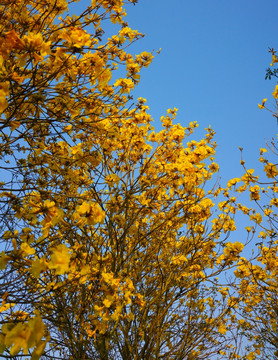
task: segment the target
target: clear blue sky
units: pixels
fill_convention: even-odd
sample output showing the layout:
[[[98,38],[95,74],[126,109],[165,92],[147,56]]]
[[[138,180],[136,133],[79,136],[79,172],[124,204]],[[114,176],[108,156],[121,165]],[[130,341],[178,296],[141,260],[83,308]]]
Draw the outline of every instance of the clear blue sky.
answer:
[[[244,147],[244,156],[248,167],[261,168],[258,160],[260,147],[264,147],[266,141],[277,135],[277,121],[267,112],[258,108],[257,104],[265,97],[269,98],[269,105],[275,102],[270,98],[276,81],[264,81],[265,71],[271,61],[271,56],[268,52],[268,47],[278,48],[277,27],[277,18],[278,4],[277,0],[229,0],[139,0],[138,4],[127,6],[127,20],[131,28],[136,29],[146,34],[145,38],[133,45],[133,52],[157,50],[162,47],[161,52],[147,69],[142,72],[141,81],[135,92],[136,96],[141,96],[147,98],[151,114],[159,125],[160,116],[165,114],[168,107],[175,107],[179,109],[177,122],[185,125],[191,121],[197,121],[200,126],[194,136],[196,140],[202,137],[204,128],[210,125],[216,132],[215,139],[218,145],[216,158],[220,166],[221,182],[243,174],[240,164],[239,146]]]

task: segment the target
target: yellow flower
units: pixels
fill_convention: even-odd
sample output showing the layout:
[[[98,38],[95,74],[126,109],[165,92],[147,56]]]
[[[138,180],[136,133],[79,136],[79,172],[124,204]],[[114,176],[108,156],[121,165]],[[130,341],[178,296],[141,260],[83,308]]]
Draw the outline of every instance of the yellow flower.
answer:
[[[105,181],[109,186],[113,186],[113,184],[114,184],[118,185],[120,180],[120,178],[115,174],[110,174],[106,176]]]
[[[218,332],[221,334],[225,334],[227,331],[225,324],[221,324],[218,328]]]
[[[11,356],[16,355],[22,349],[24,354],[28,354],[30,348],[40,345],[42,337],[44,336],[45,331],[45,327],[39,314],[38,314],[27,323],[18,323],[15,325],[11,323],[5,324],[2,326],[1,331],[3,336],[3,340],[4,344],[7,348],[11,347],[9,352]]]
[[[10,354],[12,356],[16,355],[22,348],[24,354],[28,354],[28,342],[31,335],[31,330],[27,323],[17,323],[16,325],[11,328],[11,324],[4,325],[1,329],[3,334],[6,335],[5,338],[5,345],[9,348],[11,345]]]
[[[226,244],[226,248],[224,250],[224,254],[228,256],[232,255],[230,254],[237,255],[243,250],[244,246],[243,244],[237,241],[234,243],[229,242]]]
[[[98,85],[98,89],[101,90],[106,86],[111,79],[112,75],[110,69],[108,68],[100,72],[101,73],[97,75]]]
[[[45,331],[45,327],[44,323],[43,323],[40,315],[39,314],[35,314],[37,315],[29,321],[28,324],[31,331],[31,336],[30,336],[28,344],[29,348],[33,348],[34,347],[40,343],[40,341],[44,335]]]
[[[120,86],[121,86],[120,94],[121,93],[128,93],[134,88],[134,84],[132,80],[131,79],[127,79],[119,78],[114,84],[115,87]]]
[[[276,165],[272,164],[273,163],[269,163],[264,167],[264,171],[265,171],[268,178],[273,178],[277,176],[278,175],[278,171]]]
[[[27,46],[30,51],[39,52],[40,52],[41,55],[44,56],[48,55],[51,51],[50,46],[50,41],[46,42],[45,42],[41,33],[27,32],[29,33],[23,37],[25,38],[23,38]]]
[[[265,98],[262,100],[262,104],[258,104],[258,106],[261,110],[262,109],[266,107],[264,106],[266,101],[267,101],[267,98]]]
[[[277,198],[273,198],[270,202],[270,205],[274,205],[274,206],[278,207],[278,199]]]
[[[254,216],[253,213],[250,217],[250,220],[254,220],[257,224],[260,224],[262,221],[262,217],[260,213],[256,213]]]
[[[213,172],[213,173],[218,171],[219,169],[219,165],[214,162],[210,164],[209,167],[210,171]]]
[[[276,86],[273,93],[272,94],[274,98],[278,99],[278,85],[276,85]]]
[[[105,217],[105,213],[97,203],[91,202],[86,202],[84,201],[81,205],[76,208],[76,212],[74,214],[74,218],[78,220],[77,225],[85,225],[83,224],[94,225],[103,222],[103,221]]]
[[[273,214],[273,210],[270,209],[268,208],[264,210],[264,215],[267,216],[269,216],[272,212]]]
[[[10,257],[6,255],[4,251],[3,250],[0,254],[0,270],[4,270],[7,264],[10,259]]]
[[[276,55],[274,53],[272,56],[272,61],[270,65],[271,66],[273,66],[273,64],[278,62],[278,59]]]
[[[8,106],[8,102],[6,98],[9,94],[9,83],[7,82],[1,82],[0,85],[0,113],[4,111]]]
[[[241,179],[239,178],[234,178],[230,180],[229,180],[227,184],[227,186],[230,190],[232,186],[241,181]]]
[[[47,268],[47,264],[44,258],[40,258],[42,259],[37,259],[33,262],[31,267],[30,272],[34,277],[38,278],[40,277],[40,273],[46,270]]]
[[[250,199],[253,200],[259,200],[260,198],[260,193],[259,195],[260,187],[257,185],[253,186],[255,187],[250,187]]]
[[[11,307],[15,306],[15,303],[5,303],[1,305],[0,308],[0,312],[2,312],[6,311],[6,310],[11,308]]]
[[[249,183],[252,182],[256,182],[254,181],[258,179],[258,177],[257,176],[253,176],[254,170],[255,169],[251,169],[247,170],[245,174],[241,177],[241,180],[247,185],[251,184]]]
[[[26,243],[22,243],[21,246],[21,250],[23,251],[23,255],[25,256],[27,255],[31,255],[35,254],[35,249],[31,247]]]
[[[24,42],[20,39],[18,35],[15,31],[14,29],[10,31],[5,33],[5,38],[7,42],[12,49],[16,49],[21,50],[24,46]]]
[[[106,308],[109,308],[112,304],[114,301],[114,297],[110,295],[111,296],[109,296],[103,300],[103,303]]]
[[[52,256],[51,254],[51,259],[48,265],[49,269],[54,269],[56,270],[56,274],[61,275],[67,272],[69,269],[70,255],[68,249],[65,244],[59,244],[53,251]]]
[[[254,352],[250,352],[247,356],[246,359],[249,360],[253,360],[257,357],[256,356]]]
[[[64,29],[63,38],[64,39],[70,43],[71,43],[71,45],[77,48],[81,48],[83,46],[89,46],[91,43],[91,39],[90,34],[89,34],[84,30],[82,28],[72,27],[72,28],[65,30],[67,29]]]

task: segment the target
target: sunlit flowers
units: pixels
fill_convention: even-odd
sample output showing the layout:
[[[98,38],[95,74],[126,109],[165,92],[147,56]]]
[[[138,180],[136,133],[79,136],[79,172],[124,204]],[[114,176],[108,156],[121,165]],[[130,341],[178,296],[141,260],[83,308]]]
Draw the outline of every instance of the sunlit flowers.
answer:
[[[69,29],[65,29],[61,35],[61,39],[66,40],[68,43],[77,48],[80,48],[84,46],[89,46],[91,42],[90,39],[91,39],[90,35],[86,31],[81,28],[75,27],[73,27]]]
[[[259,200],[260,198],[260,193],[259,195],[260,187],[257,185],[253,186],[255,187],[250,187],[250,199],[253,200]]]
[[[271,163],[266,163],[268,164],[264,167],[264,171],[265,171],[268,178],[274,178],[278,175],[278,171],[276,165],[275,165]]]
[[[241,179],[239,178],[234,178],[230,180],[229,180],[227,184],[227,186],[230,190],[232,187],[233,186],[237,184],[237,183],[241,181]]]
[[[84,201],[79,207],[78,205],[74,214],[74,219],[78,220],[76,225],[95,225],[95,224],[103,222],[103,221],[105,217],[105,213],[100,207],[97,203],[89,201],[89,202]]]
[[[114,84],[115,87],[121,87],[120,92],[121,93],[128,93],[134,88],[134,84],[132,80],[131,79],[127,79],[119,78]]]
[[[45,42],[41,33],[28,32],[28,34],[22,39],[25,41],[27,48],[28,46],[29,51],[39,52],[42,56],[45,56],[50,53],[50,42]]]
[[[218,258],[217,263],[219,264],[224,260],[226,261],[224,262],[230,263],[237,260],[244,247],[245,246],[241,243],[237,241],[235,243],[229,242],[227,243],[225,247],[222,255]]]

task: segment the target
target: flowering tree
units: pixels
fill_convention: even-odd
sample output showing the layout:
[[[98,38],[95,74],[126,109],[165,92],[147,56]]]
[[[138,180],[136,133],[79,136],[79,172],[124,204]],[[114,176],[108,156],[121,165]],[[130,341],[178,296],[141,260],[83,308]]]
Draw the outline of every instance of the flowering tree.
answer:
[[[228,191],[217,186],[211,178],[219,169],[214,159],[216,145],[213,140],[214,131],[208,127],[205,137],[199,141],[189,139],[198,124],[192,123],[185,127],[173,123],[177,109],[169,109],[166,116],[161,118],[162,130],[156,132],[144,98],[132,101],[132,90],[140,79],[140,70],[151,63],[153,55],[147,52],[135,55],[127,51],[127,47],[143,35],[130,29],[124,19],[123,0],[95,0],[81,13],[74,16],[70,6],[76,1],[56,0],[3,0],[0,9],[1,40],[0,55],[0,138],[0,153],[2,165],[1,200],[1,311],[0,358],[61,359],[203,359],[229,356],[231,341],[229,333],[236,325],[232,310],[237,302],[218,281],[219,276],[238,261],[243,244],[225,241],[234,229],[235,198],[229,196]],[[114,23],[117,34],[105,39],[106,21]],[[217,210],[214,205],[220,195],[222,200]],[[122,67],[118,78],[117,67]]]
[[[247,348],[249,350],[247,359],[278,359],[278,335],[277,331],[278,321],[278,314],[277,301],[278,295],[277,288],[278,274],[277,270],[278,260],[278,232],[277,213],[278,201],[277,197],[278,189],[277,183],[278,177],[278,173],[276,160],[278,153],[277,141],[273,140],[264,148],[260,148],[260,162],[262,163],[265,177],[253,176],[254,170],[246,170],[244,160],[242,163],[246,171],[244,185],[241,186],[242,190],[248,190],[250,194],[250,199],[253,204],[252,208],[242,207],[243,211],[250,216],[250,220],[256,223],[254,227],[247,227],[248,232],[255,234],[255,227],[259,230],[259,238],[256,244],[256,249],[258,254],[255,262],[250,261],[243,258],[240,259],[235,275],[239,279],[238,290],[238,295],[240,299],[241,309],[240,313],[242,317],[239,321],[239,326],[249,341]],[[275,102],[275,111],[266,106],[267,99],[263,99],[262,103],[258,104],[259,108],[268,110],[277,120],[277,110],[278,86],[277,84],[272,94]],[[266,78],[270,78],[277,75],[276,68],[268,68]],[[275,50],[271,49],[272,57],[272,61],[271,66],[278,62]]]

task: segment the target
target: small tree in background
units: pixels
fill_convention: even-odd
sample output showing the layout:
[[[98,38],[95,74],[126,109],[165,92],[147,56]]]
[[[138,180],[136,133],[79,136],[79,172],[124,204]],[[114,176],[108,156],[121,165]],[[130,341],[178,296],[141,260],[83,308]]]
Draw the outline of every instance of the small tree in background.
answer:
[[[254,209],[245,209],[245,213],[250,214],[250,220],[256,223],[259,230],[259,240],[255,246],[258,251],[258,255],[255,262],[250,262],[243,258],[239,262],[235,275],[240,281],[238,288],[239,296],[241,300],[241,314],[242,318],[239,323],[245,335],[249,341],[248,347],[250,351],[249,359],[269,359],[273,360],[278,358],[278,309],[277,304],[278,294],[277,290],[278,278],[278,226],[277,213],[278,201],[277,196],[278,190],[277,179],[278,181],[277,158],[278,152],[277,141],[273,139],[267,146],[267,149],[263,148],[260,149],[260,160],[264,168],[265,178],[254,176],[252,171],[246,171],[244,189],[249,191],[251,200],[254,204]],[[275,101],[275,111],[265,106],[267,99],[263,99],[262,103],[258,105],[260,109],[265,109],[271,112],[273,116],[277,119],[277,112],[278,86],[277,84],[272,94]],[[277,77],[277,69],[267,68],[266,78]],[[271,66],[278,62],[275,51],[271,48],[272,58]],[[248,231],[255,232],[254,228],[249,227]]]

